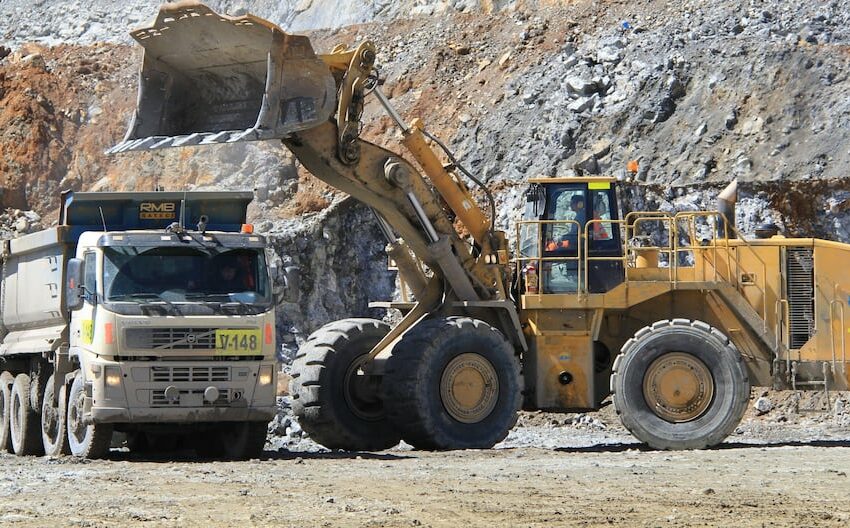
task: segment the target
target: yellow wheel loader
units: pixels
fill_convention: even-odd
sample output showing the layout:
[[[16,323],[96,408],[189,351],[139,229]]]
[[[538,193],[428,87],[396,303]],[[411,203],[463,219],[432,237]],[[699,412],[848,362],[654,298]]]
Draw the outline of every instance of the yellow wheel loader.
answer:
[[[392,107],[378,88],[375,47],[370,41],[316,55],[307,37],[288,34],[272,23],[250,15],[229,18],[195,1],[165,4],[152,24],[131,33],[145,49],[136,112],[125,139],[111,149],[111,153],[278,138],[313,175],[373,208],[401,283],[403,302],[381,304],[405,314],[394,328],[370,318],[333,321],[310,336],[295,359],[291,390],[296,416],[310,436],[329,448],[378,450],[403,440],[423,449],[489,448],[506,437],[521,409],[569,412],[599,409],[610,395],[625,426],[640,440],[659,450],[702,448],[718,444],[736,428],[747,405],[751,385],[798,389],[847,390],[849,381],[845,312],[850,297],[850,276],[842,267],[850,246],[829,241],[772,236],[745,240],[734,228],[734,186],[722,195],[720,210],[677,213],[620,211],[614,178],[530,178],[523,215],[511,237],[495,228],[496,204],[490,193],[417,118],[408,123]],[[378,101],[403,133],[404,156],[359,138],[363,106],[369,96]],[[467,183],[479,186],[487,204],[482,209],[468,190]]]

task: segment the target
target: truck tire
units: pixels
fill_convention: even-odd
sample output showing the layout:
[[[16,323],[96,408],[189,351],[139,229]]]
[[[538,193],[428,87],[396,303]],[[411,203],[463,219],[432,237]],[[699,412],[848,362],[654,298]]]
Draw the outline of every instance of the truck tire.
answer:
[[[401,436],[388,419],[379,392],[380,378],[362,375],[358,370],[359,361],[389,332],[389,325],[379,321],[365,318],[354,318],[333,322],[314,332],[300,349],[293,364],[290,391],[293,411],[299,423],[314,441],[330,449],[357,450],[382,450],[397,445]]]
[[[112,424],[106,424],[84,423],[84,405],[85,395],[83,375],[78,371],[71,386],[67,401],[67,417],[66,421],[67,435],[71,453],[75,456],[91,459],[103,458],[109,451],[112,435]]]
[[[14,377],[7,371],[3,371],[0,375],[0,452],[12,452],[11,435],[11,411],[12,407],[11,402],[11,389],[14,382]]]
[[[390,419],[402,433],[402,438],[418,449],[452,449],[489,448],[504,439],[516,422],[522,398],[522,381],[519,361],[514,349],[501,332],[483,321],[462,317],[450,317],[423,321],[408,331],[394,349],[385,369],[384,398]]]
[[[46,383],[42,400],[41,423],[41,432],[43,448],[46,455],[51,456],[67,455],[71,453],[66,431],[67,405],[67,388],[63,385],[58,396],[58,405],[53,407],[54,391],[54,375],[50,375]]]
[[[16,376],[12,388],[10,425],[12,446],[15,453],[20,456],[43,454],[43,448],[40,436],[40,423],[38,415],[31,406],[30,389],[30,378],[27,374],[21,373]]]
[[[615,361],[611,381],[614,406],[624,426],[637,438],[656,450],[702,449],[721,443],[739,424],[749,399],[750,387],[747,372],[740,354],[732,342],[719,330],[697,320],[674,319],[660,321],[642,329],[622,347],[621,353]]]

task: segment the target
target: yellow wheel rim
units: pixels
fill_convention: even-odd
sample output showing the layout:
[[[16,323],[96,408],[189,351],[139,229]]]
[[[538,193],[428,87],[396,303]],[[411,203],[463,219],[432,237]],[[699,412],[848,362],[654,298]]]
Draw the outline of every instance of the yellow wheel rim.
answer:
[[[662,355],[651,363],[644,378],[643,391],[646,402],[656,415],[669,422],[678,423],[691,421],[703,415],[712,402],[714,389],[713,378],[709,369],[702,361],[690,354],[678,352],[672,352]]]
[[[441,399],[446,410],[452,418],[463,423],[477,423],[488,417],[497,404],[499,389],[498,377],[492,364],[484,357],[475,353],[464,353],[451,360],[444,370],[441,378],[440,387]]]

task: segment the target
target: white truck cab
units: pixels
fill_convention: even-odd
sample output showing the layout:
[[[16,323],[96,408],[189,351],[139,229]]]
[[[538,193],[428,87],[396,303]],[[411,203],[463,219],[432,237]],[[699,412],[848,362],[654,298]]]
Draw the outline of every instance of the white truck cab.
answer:
[[[81,193],[64,195],[60,225],[11,251],[5,260],[15,263],[16,273],[4,277],[4,292],[16,296],[16,307],[30,306],[25,312],[37,313],[46,299],[62,317],[42,318],[48,339],[19,339],[15,331],[32,334],[40,318],[28,315],[28,329],[19,328],[7,316],[8,296],[4,296],[4,321],[9,320],[0,356],[15,367],[5,379],[24,374],[31,380],[51,378],[51,399],[30,412],[42,415],[43,448],[92,457],[105,455],[113,430],[126,432],[134,445],[154,444],[154,439],[177,435],[195,439],[199,452],[237,457],[255,456],[263,449],[268,421],[275,415],[276,390],[274,289],[266,254],[266,241],[245,223],[246,209],[253,193]],[[33,270],[43,259],[50,259],[53,285],[43,290],[39,284],[21,284],[22,271]],[[8,419],[10,431],[21,420]]]

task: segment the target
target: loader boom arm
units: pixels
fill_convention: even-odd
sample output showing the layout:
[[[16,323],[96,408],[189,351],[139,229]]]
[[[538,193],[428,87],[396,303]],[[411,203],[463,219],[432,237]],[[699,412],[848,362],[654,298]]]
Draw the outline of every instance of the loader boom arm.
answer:
[[[125,139],[109,150],[113,153],[178,146],[201,145],[278,138],[313,175],[374,209],[390,246],[390,252],[403,257],[411,250],[417,259],[396,258],[402,278],[412,287],[421,305],[427,298],[431,306],[420,306],[420,312],[458,303],[493,303],[510,312],[508,320],[518,321],[508,290],[511,282],[506,236],[494,228],[463,182],[454,163],[446,167],[429,145],[422,121],[406,124],[379,91],[375,70],[376,48],[368,41],[351,50],[339,45],[327,55],[316,55],[307,37],[287,34],[274,24],[253,16],[227,17],[194,0],[165,4],[151,25],[131,33],[146,50],[140,77],[138,106]],[[374,93],[404,134],[403,143],[423,172],[403,157],[359,137],[363,108],[368,94]],[[473,236],[474,245],[459,235],[450,214]],[[515,327],[510,333],[524,345],[520,330]]]

